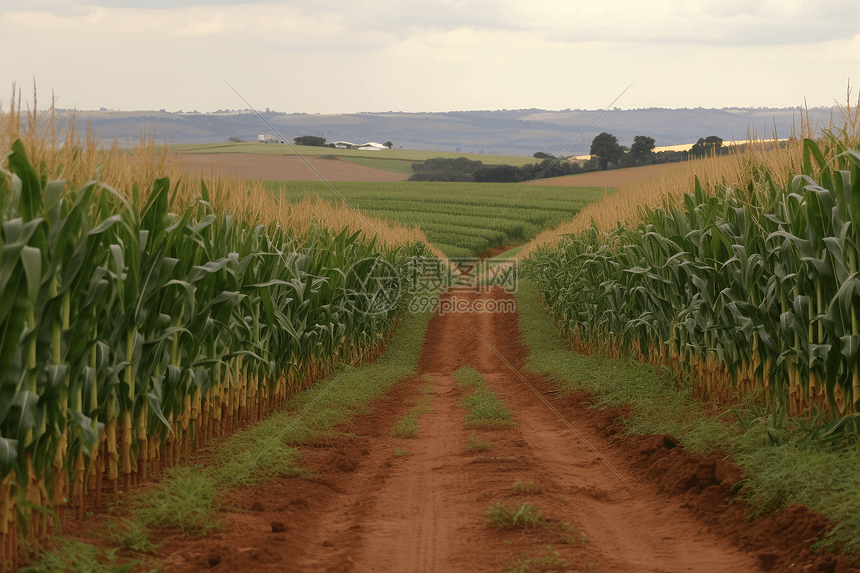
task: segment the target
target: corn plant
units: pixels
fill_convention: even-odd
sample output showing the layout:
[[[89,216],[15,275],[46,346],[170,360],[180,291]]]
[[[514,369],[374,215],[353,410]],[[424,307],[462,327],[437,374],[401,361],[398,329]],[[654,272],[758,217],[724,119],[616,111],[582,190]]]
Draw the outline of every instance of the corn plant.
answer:
[[[45,509],[54,509],[63,523],[67,506],[82,517],[87,503],[100,503],[102,492],[129,488],[179,461],[208,439],[262,418],[292,395],[342,363],[369,359],[389,335],[397,312],[406,306],[417,279],[407,273],[382,314],[355,306],[355,301],[377,300],[383,288],[365,276],[380,261],[404,269],[412,258],[430,254],[424,242],[382,246],[347,228],[335,232],[318,223],[301,232],[215,207],[208,186],[201,181],[198,196],[173,210],[177,189],[167,177],[152,180],[148,190],[136,185],[121,192],[96,179],[73,191],[62,180],[50,181],[48,167],[30,165],[23,143],[15,141],[0,177],[0,290],[0,448],[0,571],[16,559],[21,533],[35,550],[48,529]]]
[[[751,165],[748,183],[732,187],[724,185],[707,190],[697,180],[680,205],[666,201],[661,208],[643,209],[641,225],[601,232],[595,227],[563,239],[557,248],[537,247],[523,266],[525,273],[536,281],[545,301],[577,350],[613,356],[631,354],[643,361],[675,368],[694,379],[700,396],[727,404],[752,394],[771,407],[775,419],[806,410],[825,409],[832,419],[860,411],[860,277],[856,258],[860,245],[860,214],[860,152],[851,147],[849,138],[832,133],[822,141],[803,140],[801,171],[780,184],[764,166]]]

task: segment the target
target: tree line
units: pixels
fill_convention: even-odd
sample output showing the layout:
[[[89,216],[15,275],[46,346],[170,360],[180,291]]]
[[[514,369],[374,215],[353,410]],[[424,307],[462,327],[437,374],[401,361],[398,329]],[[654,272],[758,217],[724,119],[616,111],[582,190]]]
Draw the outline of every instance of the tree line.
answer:
[[[585,172],[580,163],[562,160],[549,156],[539,163],[529,164],[520,167],[506,164],[498,165],[485,165],[481,160],[471,160],[465,157],[453,158],[434,158],[412,164],[413,175],[407,180],[412,181],[486,182],[504,183],[525,181],[541,178],[557,177]]]
[[[698,140],[689,151],[666,151],[654,152],[655,146],[654,138],[642,135],[635,136],[634,141],[630,148],[620,145],[616,137],[604,131],[594,138],[590,147],[591,162],[596,162],[597,169],[603,170],[611,168],[631,167],[679,161],[728,153],[728,148],[722,146],[723,140],[717,136],[713,135]]]
[[[722,146],[723,139],[713,135],[699,140],[689,151],[655,151],[655,138],[638,134],[630,148],[620,145],[615,135],[604,132],[594,138],[590,150],[591,158],[583,162],[556,157],[540,150],[533,155],[542,162],[520,166],[506,165],[485,165],[481,160],[471,160],[465,157],[453,158],[434,158],[412,164],[413,175],[407,180],[412,181],[487,182],[509,183],[556,177],[601,170],[675,162],[716,154],[724,154],[729,150]]]

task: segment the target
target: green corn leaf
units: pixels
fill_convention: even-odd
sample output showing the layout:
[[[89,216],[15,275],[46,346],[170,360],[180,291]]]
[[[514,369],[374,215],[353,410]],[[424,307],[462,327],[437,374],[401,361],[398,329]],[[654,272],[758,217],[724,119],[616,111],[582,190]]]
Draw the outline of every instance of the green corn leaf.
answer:
[[[21,181],[21,189],[18,207],[18,212],[25,222],[31,221],[40,215],[42,211],[42,189],[39,177],[32,165],[28,162],[24,146],[19,138],[11,146],[12,153],[7,156],[9,171],[17,176]]]
[[[29,246],[24,246],[21,252],[21,261],[24,268],[28,295],[31,301],[35,301],[41,286],[42,258],[42,253],[40,249]]]
[[[149,230],[154,234],[155,240],[160,241],[164,236],[164,231],[169,205],[169,191],[170,183],[169,178],[166,177],[155,180],[142,215],[141,222],[141,228]],[[154,250],[159,245],[154,245]]]
[[[812,177],[814,174],[812,170],[812,160],[814,157],[818,169],[823,169],[827,162],[817,143],[811,139],[805,138],[803,142],[803,174]]]
[[[49,364],[44,366],[44,380],[40,387],[40,399],[47,402],[55,402],[59,400],[61,392],[66,386],[65,382],[68,371],[68,365],[64,364]]]
[[[172,430],[172,428],[162,411],[162,405],[160,397],[157,393],[149,392],[147,395],[147,400],[149,407],[149,411],[153,413],[162,423],[167,429]]]
[[[13,398],[7,418],[9,426],[18,437],[19,443],[23,440],[29,431],[34,429],[36,425],[36,407],[39,401],[39,395],[27,390],[20,390]],[[29,444],[24,443],[23,446],[28,448]]]
[[[2,234],[5,240],[0,258],[0,292],[5,291],[6,286],[19,262],[21,253],[31,240],[42,220],[39,219],[25,223],[20,218],[2,222]]]
[[[15,467],[17,460],[17,453],[18,441],[0,436],[0,479],[3,479]]]
[[[808,190],[806,194],[808,220],[819,240],[828,235],[829,225],[833,203],[832,198],[829,191],[816,187],[807,187]]]
[[[98,445],[99,440],[98,436],[94,430],[91,418],[76,410],[70,408],[67,412],[75,430],[81,438],[83,442],[88,450]]]
[[[850,171],[851,184],[850,187],[850,199],[851,220],[853,225],[855,225],[855,237],[860,236],[860,153],[856,152],[852,152],[850,156],[853,161]]]

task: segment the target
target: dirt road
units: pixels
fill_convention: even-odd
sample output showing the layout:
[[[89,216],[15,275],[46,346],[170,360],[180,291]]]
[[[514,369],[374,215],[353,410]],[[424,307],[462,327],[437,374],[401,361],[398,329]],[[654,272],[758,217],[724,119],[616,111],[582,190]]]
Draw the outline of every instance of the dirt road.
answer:
[[[493,348],[518,370],[527,351],[520,343],[516,313],[456,313],[432,318],[420,362],[420,375],[400,383],[369,413],[344,430],[353,435],[307,450],[307,463],[320,472],[317,480],[285,479],[242,490],[232,501],[247,511],[225,514],[225,531],[203,540],[168,539],[162,549],[166,571],[335,571],[458,572],[501,571],[529,559],[566,560],[569,571],[678,572],[756,572],[760,561],[717,535],[681,507],[682,501],[656,493],[651,485],[637,480],[618,451],[584,424],[577,430],[633,487],[628,487],[496,354]],[[463,394],[450,375],[463,364],[476,368],[514,415],[515,427],[470,431],[464,425],[465,410],[458,403]],[[512,508],[528,501],[540,509],[545,522],[528,530],[508,530],[493,526],[484,514],[498,500]],[[428,383],[431,387],[432,411],[419,416],[420,428],[414,438],[394,439],[388,434],[392,425],[409,410]],[[490,451],[472,452],[465,449],[471,435],[494,445]],[[541,394],[553,399],[550,384],[526,374]],[[517,481],[535,484],[539,491],[517,493],[512,487]],[[497,290],[492,296],[506,298],[511,295]]]

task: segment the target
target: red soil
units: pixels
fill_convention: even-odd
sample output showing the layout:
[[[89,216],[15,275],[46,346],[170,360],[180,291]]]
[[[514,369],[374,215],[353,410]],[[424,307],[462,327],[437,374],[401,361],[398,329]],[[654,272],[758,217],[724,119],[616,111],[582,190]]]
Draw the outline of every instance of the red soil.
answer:
[[[319,177],[297,156],[229,153],[213,154],[173,153],[171,159],[179,162],[182,170],[194,177],[210,176],[216,173],[247,179],[306,181],[320,181]],[[596,172],[539,180],[536,185],[618,187],[656,180],[684,166],[681,162]],[[307,156],[307,160],[327,181],[350,181],[389,182],[406,180],[409,175],[396,173],[359,165],[343,160],[323,160],[316,156]]]
[[[230,153],[210,154],[176,153],[171,155],[171,159],[178,162],[183,171],[194,177],[211,176],[218,173],[244,179],[289,181],[319,181],[320,177],[297,156]],[[404,180],[409,176],[355,164],[344,160],[326,160],[313,156],[307,156],[306,160],[326,181],[363,181],[384,182]]]
[[[495,248],[490,248],[478,254],[478,258],[482,260],[492,258],[497,256],[504,252],[509,250],[514,247],[508,246],[502,246]]]
[[[289,181],[320,181],[319,177],[298,156],[230,153],[213,154],[171,153],[171,160],[178,161],[183,171],[194,177],[211,176],[217,173],[238,178]],[[539,180],[535,185],[618,187],[636,184],[658,179],[683,167],[683,163],[663,164],[587,173]],[[316,156],[307,156],[306,160],[328,181],[394,182],[407,180],[408,175],[396,173],[359,165],[343,160],[324,160]]]
[[[521,344],[516,313],[451,314],[431,319],[416,377],[399,382],[372,410],[341,429],[349,434],[305,449],[305,463],[319,474],[317,479],[286,478],[239,490],[229,497],[235,509],[221,512],[224,531],[198,539],[165,534],[159,553],[166,572],[227,571],[397,571],[458,572],[499,571],[521,560],[547,554],[548,544],[571,564],[570,571],[628,572],[707,572],[798,571],[858,572],[844,558],[810,553],[808,545],[828,529],[827,519],[797,506],[748,523],[742,501],[728,506],[725,501],[742,473],[719,455],[699,456],[687,453],[669,436],[627,437],[615,422],[623,410],[588,410],[590,396],[580,392],[559,397],[556,385],[521,370],[529,350]],[[476,368],[513,414],[517,426],[473,431],[480,439],[495,444],[491,451],[475,453],[465,450],[471,431],[464,426],[464,409],[457,404],[463,394],[451,376],[463,364]],[[529,502],[540,508],[546,523],[525,531],[496,528],[485,516],[488,507],[499,500],[510,507]],[[432,412],[419,416],[420,429],[412,439],[391,439],[389,429],[421,396],[422,374],[432,377]],[[534,482],[541,490],[519,495],[511,490],[514,482]],[[456,293],[459,298],[512,298],[497,288],[492,294]],[[574,433],[537,395],[545,397],[578,432]],[[478,332],[520,373],[516,375],[471,328]],[[628,487],[593,450],[599,452],[632,487]],[[522,382],[520,374],[536,389],[537,394]],[[410,453],[396,457],[396,447]]]
[[[619,187],[637,184],[659,179],[666,175],[684,167],[685,163],[666,163],[646,166],[593,172],[538,180],[535,185],[558,186],[582,186]]]

